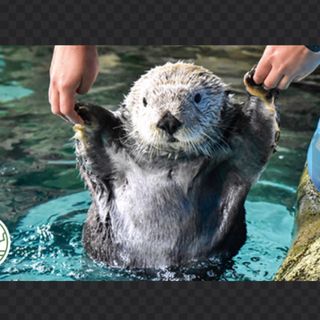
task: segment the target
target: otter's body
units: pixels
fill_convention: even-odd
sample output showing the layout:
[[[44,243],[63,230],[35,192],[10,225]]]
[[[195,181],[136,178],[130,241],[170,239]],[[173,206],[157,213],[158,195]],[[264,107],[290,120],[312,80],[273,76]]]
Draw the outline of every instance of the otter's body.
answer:
[[[226,258],[233,256],[245,242],[246,234],[244,202],[252,184],[257,179],[275,147],[278,129],[272,96],[263,90],[250,87],[259,98],[251,96],[245,104],[239,105],[232,103],[221,81],[206,69],[189,64],[176,63],[153,69],[136,83],[119,111],[113,112],[94,105],[77,104],[76,110],[85,122],[84,126],[76,125],[76,148],[80,171],[92,194],[92,203],[84,229],[83,239],[86,250],[91,257],[108,264],[134,268],[159,268],[169,266],[186,265],[192,261],[206,259],[212,256]],[[152,83],[160,80],[160,84]]]

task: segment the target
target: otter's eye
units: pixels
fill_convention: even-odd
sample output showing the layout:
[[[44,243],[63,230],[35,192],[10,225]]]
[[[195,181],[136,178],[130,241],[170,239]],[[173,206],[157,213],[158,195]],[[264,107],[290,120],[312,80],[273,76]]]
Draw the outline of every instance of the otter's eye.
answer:
[[[143,104],[146,108],[147,104],[147,101],[145,97],[143,99]]]
[[[194,100],[197,104],[198,103],[201,101],[201,95],[202,94],[198,93],[194,96]]]

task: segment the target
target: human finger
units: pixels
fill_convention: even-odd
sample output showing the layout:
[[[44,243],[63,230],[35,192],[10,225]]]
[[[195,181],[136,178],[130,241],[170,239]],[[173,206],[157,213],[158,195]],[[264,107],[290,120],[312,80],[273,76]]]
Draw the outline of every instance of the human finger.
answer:
[[[67,118],[70,122],[75,123],[83,123],[83,122],[79,115],[75,112],[74,107],[75,103],[74,94],[72,90],[65,90],[61,92],[60,93],[60,110],[61,114]]]
[[[277,87],[280,81],[283,77],[284,75],[276,69],[274,68],[273,67],[271,71],[268,75],[264,81],[263,84],[266,89],[270,89],[275,88]]]
[[[277,88],[281,90],[284,90],[288,88],[292,81],[292,78],[291,78],[287,76],[283,76],[281,80],[280,80],[278,85]]]
[[[256,84],[260,84],[264,83],[265,80],[269,74],[272,68],[271,64],[266,60],[262,58],[258,64],[255,71],[253,78],[253,79]]]

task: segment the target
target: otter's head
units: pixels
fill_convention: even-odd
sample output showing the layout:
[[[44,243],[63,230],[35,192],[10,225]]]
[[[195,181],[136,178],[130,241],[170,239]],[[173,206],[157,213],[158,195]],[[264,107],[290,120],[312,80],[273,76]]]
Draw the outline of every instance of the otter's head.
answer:
[[[179,63],[169,63],[152,69],[135,82],[124,102],[124,107],[123,111],[129,123],[127,130],[128,135],[134,143],[137,152],[143,152],[148,153],[156,151],[155,154],[172,154],[180,152],[191,155],[203,155],[213,157],[227,147],[223,137],[223,131],[225,124],[223,117],[223,110],[228,104],[228,97],[225,91],[226,87],[224,83],[210,71],[202,67],[187,63],[177,62]]]

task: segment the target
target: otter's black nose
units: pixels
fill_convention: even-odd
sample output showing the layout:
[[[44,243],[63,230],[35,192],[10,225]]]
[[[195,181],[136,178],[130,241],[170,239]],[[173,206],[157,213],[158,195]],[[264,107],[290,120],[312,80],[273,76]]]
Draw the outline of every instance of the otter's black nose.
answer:
[[[157,125],[157,127],[165,131],[171,135],[175,133],[182,124],[182,123],[169,112],[167,112],[160,120]]]

